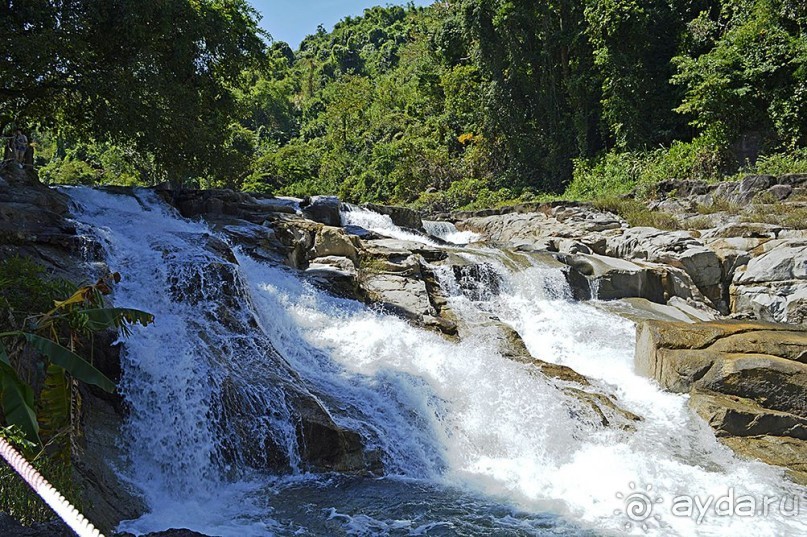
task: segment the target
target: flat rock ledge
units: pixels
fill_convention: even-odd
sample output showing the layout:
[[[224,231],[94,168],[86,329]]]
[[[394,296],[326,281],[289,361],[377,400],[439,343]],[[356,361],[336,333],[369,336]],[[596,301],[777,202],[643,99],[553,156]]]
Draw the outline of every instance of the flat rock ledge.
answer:
[[[689,393],[689,406],[713,428],[719,440],[741,456],[756,458],[769,464],[784,467],[791,480],[807,486],[807,327],[759,322],[729,321],[704,322],[696,324],[651,320],[638,324],[635,363],[637,372],[655,380],[665,389],[677,393]]]

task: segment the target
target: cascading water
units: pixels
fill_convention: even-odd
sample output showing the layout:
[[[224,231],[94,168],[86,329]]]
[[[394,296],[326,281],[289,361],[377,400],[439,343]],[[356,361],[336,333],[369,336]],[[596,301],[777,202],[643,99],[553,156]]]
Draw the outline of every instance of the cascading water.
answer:
[[[450,243],[458,245],[465,245],[482,240],[480,235],[470,231],[459,231],[453,223],[449,222],[423,220],[424,229],[428,235],[436,237]]]
[[[373,231],[388,237],[398,239],[424,243],[430,245],[437,246],[434,241],[429,240],[426,236],[402,229],[394,224],[390,216],[377,213],[364,208],[349,204],[342,204],[341,217],[343,226],[355,226],[369,231]]]
[[[458,344],[352,301],[332,297],[306,283],[286,269],[261,263],[237,251],[234,260],[204,224],[180,219],[146,190],[126,197],[82,188],[66,191],[76,202],[76,220],[104,244],[107,263],[124,277],[114,302],[155,313],[156,325],[138,329],[125,344],[122,390],[132,410],[123,439],[129,459],[125,475],[142,490],[152,512],[121,528],[138,533],[182,526],[213,535],[321,534],[326,535],[598,535],[643,532],[642,523],[660,535],[802,535],[807,533],[804,516],[778,513],[743,518],[708,515],[700,521],[670,514],[670,500],[677,495],[725,496],[728,491],[757,498],[802,496],[805,490],[783,481],[781,469],[736,459],[688,409],[685,396],[663,393],[651,382],[632,373],[633,324],[589,305],[572,302],[562,273],[524,254],[514,257],[492,249],[454,249],[477,273],[434,267],[454,312],[475,329]],[[388,477],[381,479],[332,475],[318,476],[302,473],[291,405],[296,392],[315,396],[340,426],[360,432],[368,449],[380,451]],[[621,405],[644,418],[631,433],[580,421],[569,410],[572,400],[529,366],[504,357],[481,321],[493,314],[516,329],[536,358],[573,367],[618,397]],[[631,482],[664,501],[654,510],[659,519],[631,520],[629,503],[615,495],[634,493]],[[349,214],[345,223],[413,241],[408,233],[372,215]],[[471,286],[464,279],[490,282]]]

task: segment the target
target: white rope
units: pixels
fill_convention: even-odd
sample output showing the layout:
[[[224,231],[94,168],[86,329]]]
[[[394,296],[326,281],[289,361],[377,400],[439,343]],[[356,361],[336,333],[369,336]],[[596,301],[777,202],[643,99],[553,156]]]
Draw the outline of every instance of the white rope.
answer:
[[[35,469],[26,461],[24,457],[15,450],[4,438],[0,437],[0,455],[56,513],[79,537],[103,537],[100,531],[96,528],[73,506]]]

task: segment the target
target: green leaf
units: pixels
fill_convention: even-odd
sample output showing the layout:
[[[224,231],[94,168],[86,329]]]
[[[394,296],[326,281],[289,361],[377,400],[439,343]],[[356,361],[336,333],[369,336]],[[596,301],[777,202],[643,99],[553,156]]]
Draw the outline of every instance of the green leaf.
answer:
[[[92,365],[79,356],[68,349],[50,340],[37,335],[25,332],[23,335],[28,343],[48,357],[53,363],[63,368],[71,374],[75,378],[86,383],[93,384],[109,392],[115,391],[115,384]]]
[[[39,436],[39,427],[34,409],[34,397],[33,390],[19,379],[14,369],[5,360],[1,360],[0,365],[0,391],[2,395],[1,402],[6,420],[9,424],[19,426],[24,432],[29,440],[41,444]]]
[[[70,448],[69,435],[60,435],[65,431],[71,431],[71,404],[72,400],[71,383],[68,379],[63,368],[51,363],[47,368],[45,379],[38,399],[37,408],[41,434],[50,446],[49,452],[52,456],[61,458],[67,463],[70,459]]]
[[[102,330],[108,328],[121,328],[128,324],[135,324],[139,323],[143,326],[146,326],[154,321],[154,315],[140,310],[123,308],[100,308],[83,310],[80,312],[89,319],[88,328],[93,331]]]
[[[1,362],[10,366],[10,362],[5,346],[2,342],[2,340],[0,340],[0,362]],[[0,334],[0,336],[6,335],[4,334]]]

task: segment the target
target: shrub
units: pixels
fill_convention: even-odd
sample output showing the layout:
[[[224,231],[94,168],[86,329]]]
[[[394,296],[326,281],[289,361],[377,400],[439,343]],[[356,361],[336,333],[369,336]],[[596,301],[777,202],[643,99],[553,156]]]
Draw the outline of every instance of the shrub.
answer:
[[[747,166],[740,170],[739,176],[761,174],[778,176],[791,173],[807,173],[807,148],[801,148],[790,152],[784,153],[776,153],[760,157],[754,165]]]
[[[789,204],[779,203],[781,204],[771,205],[754,204],[742,216],[743,221],[748,222],[758,222],[776,225],[788,228],[802,230],[807,228],[807,208]]]
[[[568,199],[588,200],[606,197],[620,196],[636,190],[639,197],[647,198],[654,194],[654,185],[663,180],[672,179],[684,179],[717,180],[729,165],[729,160],[724,151],[720,142],[711,136],[702,136],[690,142],[674,142],[668,149],[640,152],[608,152],[594,159],[578,159],[574,161],[573,178],[564,195]]]
[[[101,179],[102,171],[94,168],[89,164],[81,160],[66,159],[68,160],[57,160],[50,163],[40,170],[40,175],[46,183],[68,185],[93,185]]]
[[[417,209],[432,212],[446,212],[456,210],[476,210],[498,206],[519,201],[512,190],[505,188],[493,190],[486,181],[479,179],[465,179],[452,182],[447,190],[424,193],[412,205]]]
[[[646,157],[641,154],[628,152],[624,153],[609,152],[599,158],[592,160],[576,159],[574,163],[573,178],[563,197],[573,199],[587,200],[610,196],[617,196],[629,193],[636,185],[642,176],[642,172],[646,165]]]

